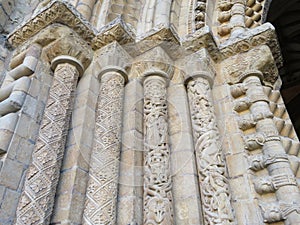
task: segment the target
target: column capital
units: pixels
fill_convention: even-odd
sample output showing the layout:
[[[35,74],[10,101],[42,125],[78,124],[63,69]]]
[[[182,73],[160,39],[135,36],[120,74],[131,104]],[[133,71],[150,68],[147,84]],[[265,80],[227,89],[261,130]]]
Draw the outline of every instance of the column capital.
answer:
[[[116,72],[123,76],[126,82],[128,79],[128,71],[129,71],[132,58],[131,57],[122,47],[118,42],[115,41],[111,43],[95,52],[96,62],[100,68],[99,69],[100,71],[98,77],[99,79],[107,72],[111,71]]]
[[[198,72],[194,72],[194,74],[190,74],[185,80],[185,85],[188,85],[189,82],[197,79],[200,78],[207,80],[208,83],[210,87],[211,88],[213,84],[213,80],[211,74],[209,72],[205,71],[196,71]]]
[[[62,63],[67,60],[71,64],[76,66],[81,76],[85,70],[90,64],[92,60],[92,52],[91,48],[86,41],[82,39],[75,33],[71,30],[67,28],[62,28],[65,34],[59,37],[48,45],[43,48],[43,53],[47,61],[51,63],[52,70],[58,63]]]
[[[103,68],[102,68],[98,76],[99,81],[101,81],[102,76],[103,76],[107,73],[111,72],[115,72],[119,74],[124,78],[125,82],[125,84],[128,80],[128,76],[126,71],[122,67],[114,66],[108,66]]]
[[[252,75],[260,77],[261,81],[263,81],[265,85],[274,85],[278,77],[278,70],[275,63],[270,47],[266,45],[257,46],[249,51],[237,54],[222,61],[221,66],[221,72],[229,84],[233,84],[242,82],[245,78]]]
[[[79,73],[79,76],[83,76],[82,75],[84,71],[84,67],[81,62],[74,57],[66,55],[62,55],[55,57],[51,62],[51,69],[54,70],[55,70],[58,64],[67,63],[72,65],[75,66]]]
[[[213,61],[210,56],[207,50],[206,49],[202,49],[197,52],[189,55],[185,57],[182,61],[179,62],[179,67],[184,71],[185,75],[185,84],[187,85],[190,81],[200,77],[205,79],[209,82],[210,86],[212,86],[214,81],[215,75],[216,73],[213,65]]]
[[[258,70],[252,69],[254,70],[248,70],[241,74],[240,77],[240,81],[242,81],[242,82],[246,80],[247,80],[248,77],[253,77],[253,76],[258,78],[262,81],[264,77],[263,73],[259,70]]]

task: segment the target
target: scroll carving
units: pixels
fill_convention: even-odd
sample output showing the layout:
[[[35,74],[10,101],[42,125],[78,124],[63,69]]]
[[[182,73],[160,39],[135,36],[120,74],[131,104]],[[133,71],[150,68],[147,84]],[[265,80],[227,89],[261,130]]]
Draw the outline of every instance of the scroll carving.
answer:
[[[83,224],[116,224],[116,206],[117,196],[118,178],[121,136],[121,127],[122,109],[124,90],[124,77],[116,72],[108,72],[102,76],[101,82],[100,93],[98,99],[94,145],[91,160],[89,175],[89,181],[86,196],[86,201],[83,219]]]
[[[230,195],[228,187],[228,182],[225,176],[225,169],[224,160],[222,156],[222,152],[219,141],[219,134],[214,113],[210,88],[208,81],[202,78],[197,78],[189,82],[187,87],[191,113],[194,138],[198,171],[201,196],[203,204],[204,219],[206,224],[233,224],[233,217],[232,208],[230,202]]]
[[[16,225],[34,224],[49,224],[54,200],[55,191],[59,177],[59,172],[64,150],[66,135],[68,128],[70,115],[72,107],[74,92],[79,74],[75,66],[67,63],[57,65],[54,74],[53,82],[50,90],[49,97],[46,106],[35,148],[32,157],[32,162],[27,173],[23,192],[21,195],[17,211]]]
[[[151,76],[146,78],[144,85],[144,119],[145,123],[144,130],[145,134],[144,141],[145,145],[144,147],[145,151],[144,162],[144,224],[161,224],[166,225],[173,224],[173,213],[172,202],[170,164],[170,151],[168,141],[168,123],[167,104],[166,81],[162,78],[158,76]]]

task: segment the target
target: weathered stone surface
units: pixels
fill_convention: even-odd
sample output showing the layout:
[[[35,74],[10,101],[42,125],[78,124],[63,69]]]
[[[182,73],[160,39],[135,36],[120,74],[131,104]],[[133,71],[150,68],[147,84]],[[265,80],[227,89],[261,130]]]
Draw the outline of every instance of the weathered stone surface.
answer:
[[[263,23],[270,2],[266,0],[224,0],[216,1],[198,0],[190,1],[130,0],[124,1],[66,0],[3,0],[0,4],[0,163],[0,225],[21,224],[109,224],[128,225],[157,224],[200,225],[289,224],[300,224],[299,164],[300,144],[279,91],[281,83],[278,73],[282,60],[274,28],[270,23]]]

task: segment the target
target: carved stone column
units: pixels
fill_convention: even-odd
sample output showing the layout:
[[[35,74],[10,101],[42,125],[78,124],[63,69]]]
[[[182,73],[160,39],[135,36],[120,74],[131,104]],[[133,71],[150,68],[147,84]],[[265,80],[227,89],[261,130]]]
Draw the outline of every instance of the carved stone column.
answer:
[[[205,72],[204,73],[189,80],[187,84],[188,96],[190,106],[191,118],[192,123],[196,157],[199,179],[200,192],[202,203],[205,224],[234,224],[232,208],[230,201],[230,193],[227,179],[225,175],[225,163],[222,154],[219,131],[217,127],[212,98],[210,85]]]
[[[144,164],[144,224],[161,224],[168,225],[173,224],[173,212],[171,186],[172,186],[170,170],[170,151],[168,141],[168,123],[167,100],[167,94],[166,90],[167,82],[165,78],[155,74],[151,74],[150,76],[147,76],[144,82]]]
[[[83,224],[116,224],[116,205],[118,193],[118,182],[119,164],[121,140],[121,131],[124,87],[127,76],[125,72],[121,69],[111,68],[100,74],[101,78],[100,91],[96,115],[96,124],[93,151],[91,157],[89,176],[89,180],[86,197],[85,209],[83,219]]]
[[[41,124],[35,148],[32,157],[32,162],[28,170],[24,186],[24,190],[21,196],[17,210],[16,225],[31,224],[49,224],[53,206],[56,189],[59,177],[59,173],[65,145],[66,135],[68,129],[69,121],[74,99],[74,92],[79,75],[83,73],[83,67],[77,59],[69,56],[57,56],[52,62],[52,68],[54,72],[53,82],[49,92],[49,96],[46,104],[45,111]]]
[[[300,194],[298,186],[283,146],[277,129],[273,119],[273,115],[270,109],[268,98],[264,92],[260,79],[264,75],[259,71],[247,71],[244,75],[243,83],[246,96],[250,99],[251,103],[250,109],[251,115],[247,121],[255,126],[256,130],[256,141],[262,148],[263,156],[266,160],[263,166],[267,168],[270,176],[270,182],[264,182],[262,187],[258,182],[255,186],[257,192],[262,193],[275,192],[276,196],[278,200],[278,204],[275,208],[270,206],[266,209],[263,208],[263,214],[265,222],[277,222],[286,219],[286,224],[299,224],[300,222],[299,204],[300,200]],[[250,142],[246,142],[250,151],[254,143]]]
[[[245,10],[246,8],[245,3],[246,5],[245,0],[233,0],[233,5],[231,9],[231,15],[230,24],[232,28],[231,32],[231,36],[236,36],[244,31],[245,27]]]

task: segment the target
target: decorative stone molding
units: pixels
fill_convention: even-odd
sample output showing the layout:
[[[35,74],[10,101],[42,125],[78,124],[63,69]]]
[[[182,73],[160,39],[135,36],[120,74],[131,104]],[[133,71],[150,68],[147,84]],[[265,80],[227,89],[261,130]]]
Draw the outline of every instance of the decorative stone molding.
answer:
[[[194,15],[194,21],[195,31],[200,29],[205,26],[206,12],[206,0],[197,0],[193,2],[196,5],[192,8],[194,8],[193,17]]]
[[[245,20],[245,24],[247,28],[253,28],[258,26],[261,25],[262,21],[262,15],[264,11],[264,5],[266,1],[264,0],[247,0],[245,15],[246,19]]]
[[[283,62],[282,57],[280,52],[280,48],[279,44],[277,40],[275,29],[270,23],[266,23],[258,27],[244,32],[243,34],[233,38],[219,45],[219,59],[226,59],[233,55],[249,51],[249,50],[254,49],[260,46],[264,46],[264,45],[268,46],[276,63],[277,67],[281,67]],[[270,71],[275,72],[277,71],[271,66]],[[270,73],[269,76],[272,76],[269,78],[271,81],[274,74]],[[265,69],[261,71],[265,74]]]
[[[78,70],[79,74],[80,72],[80,76],[82,75],[84,70],[88,67],[92,59],[92,54],[91,49],[86,42],[79,37],[74,33],[70,32],[69,32],[64,35],[58,39],[50,43],[48,46],[44,47],[44,52],[46,59],[50,62],[52,62],[52,68],[54,62],[55,64],[60,63],[61,55],[66,56],[65,58],[72,57],[75,59],[69,61],[70,64],[75,65]],[[83,67],[77,67],[79,63]],[[56,58],[56,61],[51,61]],[[71,64],[74,61],[75,63]],[[76,58],[76,62],[75,61]]]
[[[167,83],[164,78],[155,73],[146,77],[144,83],[144,150],[145,150],[144,157],[144,224],[173,224],[173,216],[172,195],[171,190],[172,186],[170,164],[170,150],[168,140],[168,123],[167,100],[167,93],[166,89]]]
[[[64,58],[60,57],[56,58],[52,61],[53,65],[57,65],[54,69],[54,76],[52,85],[49,92],[49,97],[47,101],[45,111],[32,157],[32,161],[29,167],[24,184],[24,189],[21,195],[16,215],[16,224],[23,224],[34,223],[45,224],[49,223],[53,207],[55,194],[60,172],[60,168],[64,153],[65,142],[72,108],[75,89],[79,75],[78,67],[82,67],[82,65],[78,64],[78,60],[68,56]]]
[[[278,73],[272,73],[277,69],[273,59],[272,54],[268,46],[264,45],[265,46],[259,46],[250,50],[247,52],[238,54],[229,58],[223,62],[223,72],[229,83],[238,83],[243,80],[247,76],[249,76],[250,71],[257,74],[264,82],[268,82],[272,84],[276,81]],[[248,74],[242,73],[240,71],[248,71]],[[261,56],[258,60],[257,55]],[[250,97],[255,99],[255,96]]]
[[[172,27],[159,26],[152,29],[151,31],[140,37],[136,37],[133,31],[126,24],[122,16],[118,17],[110,23],[104,27],[98,32],[92,29],[88,22],[83,19],[80,14],[74,9],[72,5],[64,1],[56,0],[51,2],[43,8],[28,21],[24,24],[17,28],[14,32],[9,35],[8,40],[14,47],[18,46],[41,31],[49,25],[57,23],[64,24],[72,29],[95,50],[100,48],[114,41],[118,41],[121,45],[133,43],[136,38],[136,44],[133,44],[133,55],[142,50],[144,52],[162,43],[174,43],[161,45],[170,55],[176,57],[191,51],[195,52],[202,48],[206,48],[214,60],[225,59],[240,52],[243,52],[260,45],[268,45],[272,51],[274,57],[278,66],[282,64],[281,56],[274,29],[271,25],[267,23],[249,31],[245,31],[243,35],[233,38],[229,41],[218,46],[215,42],[213,36],[210,32],[207,26],[202,27],[201,29],[187,36],[181,42],[177,34]],[[270,71],[269,76],[273,75]],[[152,45],[149,48],[149,42]],[[277,71],[273,69],[272,73]],[[202,5],[203,2],[197,5]]]
[[[101,48],[108,44],[109,44],[115,41],[119,42],[121,44],[125,44],[130,43],[134,41],[135,35],[133,32],[123,20],[122,17],[117,17],[117,18],[107,25],[103,27],[97,35],[96,35],[92,41],[92,48],[96,50]]]
[[[231,29],[231,37],[233,37],[237,36],[242,33],[245,29],[245,10],[246,0],[233,0],[232,2],[231,13],[231,17],[229,23],[229,25]]]
[[[234,224],[232,207],[230,203],[230,196],[227,178],[225,175],[225,165],[220,141],[220,137],[216,122],[212,100],[210,85],[208,80],[200,76],[198,76],[188,82],[187,87],[193,131],[196,159],[198,171],[200,191],[205,223],[210,224],[214,224],[218,223],[223,224]]]
[[[149,75],[158,73],[164,77],[170,80],[172,79],[174,72],[174,62],[164,50],[164,49],[159,46],[158,46],[139,56],[136,61],[133,62],[132,67],[131,73],[141,77],[141,79],[143,79],[147,76]]]
[[[16,28],[14,32],[9,35],[8,39],[11,44],[15,47],[20,45],[35,35],[46,27],[52,24],[56,23],[60,23],[65,25],[71,28],[89,44],[95,36],[94,32],[90,26],[73,7],[73,6],[65,1],[60,0],[56,0],[50,2],[46,7],[42,8],[40,12],[24,24]]]
[[[207,79],[209,82],[211,88],[216,74],[213,61],[211,58],[207,50],[203,48],[203,49],[200,50],[187,56],[182,59],[177,61],[177,64],[179,68],[183,71],[184,71],[184,78],[187,84],[190,80],[196,79],[194,78],[201,77]]]
[[[96,56],[95,60],[99,66],[101,71],[99,74],[99,78],[101,78],[101,75],[105,73],[108,70],[114,70],[124,75],[124,77],[127,82],[127,74],[129,71],[132,60],[131,56],[125,51],[117,41],[115,41],[110,44],[107,45],[96,52]]]

